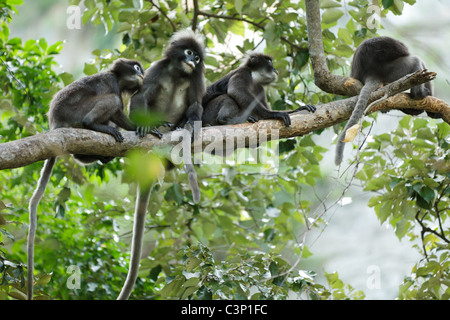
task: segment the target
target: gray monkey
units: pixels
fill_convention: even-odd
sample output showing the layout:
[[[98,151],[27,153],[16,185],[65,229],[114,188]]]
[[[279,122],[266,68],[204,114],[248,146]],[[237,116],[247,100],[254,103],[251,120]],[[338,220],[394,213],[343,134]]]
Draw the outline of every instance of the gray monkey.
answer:
[[[273,65],[272,58],[268,55],[260,53],[248,52],[241,66],[231,72],[208,87],[202,102],[204,109],[202,120],[204,125],[218,125],[243,123],[247,121],[255,122],[264,119],[277,119],[283,121],[285,126],[290,126],[291,122],[289,114],[295,112],[302,110],[306,110],[310,112],[315,112],[316,108],[310,105],[302,106],[295,110],[285,111],[279,111],[271,110],[267,102],[264,87],[276,81],[278,77],[278,72]]]
[[[109,71],[103,72],[82,78],[72,83],[61,90],[53,97],[48,114],[50,130],[63,127],[84,128],[112,135],[117,142],[123,142],[123,137],[114,124],[126,130],[136,130],[136,126],[130,121],[123,111],[122,93],[131,94],[141,87],[143,80],[143,67],[137,60],[117,59]],[[28,299],[33,299],[34,242],[37,223],[37,207],[51,176],[57,158],[52,157],[45,161],[37,186],[30,200],[29,209],[28,258]],[[108,157],[92,155],[74,155],[75,159],[85,165],[99,160],[105,163],[109,161],[114,157]]]
[[[344,140],[347,129],[358,123],[367,107],[368,100],[371,93],[377,89],[381,85],[393,82],[409,74],[426,69],[425,65],[421,59],[415,56],[410,55],[407,47],[401,42],[395,39],[388,37],[378,37],[370,39],[364,40],[358,47],[355,52],[352,63],[352,67],[350,76],[361,81],[364,86],[361,91],[358,100],[350,118],[338,139],[335,157],[335,164],[338,165],[342,162],[345,144],[341,141]],[[433,94],[433,86],[431,82],[428,82],[411,88],[411,97],[414,99],[422,99]],[[412,109],[402,109],[404,113],[415,115],[419,114],[423,111]],[[427,113],[430,117],[439,118],[439,115],[434,113]]]
[[[145,71],[144,78],[144,84],[137,94],[132,97],[130,104],[130,116],[137,125],[137,134],[142,137],[150,133],[161,139],[162,135],[159,128],[163,125],[172,127],[172,129],[186,128],[192,135],[195,121],[201,121],[203,109],[201,101],[206,89],[204,73],[204,39],[202,34],[186,29],[177,32],[172,36],[162,58]],[[152,190],[151,186],[138,185],[138,196],[135,210],[130,264],[128,274],[123,287],[118,297],[119,300],[125,300],[129,298],[138,275],[139,266],[147,208],[150,194]],[[199,202],[200,192],[197,181],[197,177],[193,163],[185,164],[185,165],[193,195],[194,202]],[[162,117],[159,124],[149,123],[148,117],[139,118],[144,113],[159,113]]]

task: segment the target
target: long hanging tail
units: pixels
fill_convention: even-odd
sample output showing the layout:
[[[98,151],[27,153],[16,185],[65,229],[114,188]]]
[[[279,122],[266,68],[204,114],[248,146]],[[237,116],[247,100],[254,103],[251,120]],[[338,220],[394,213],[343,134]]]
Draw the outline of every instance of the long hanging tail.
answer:
[[[117,299],[118,300],[127,300],[129,297],[132,291],[138,275],[141,254],[142,248],[145,225],[145,221],[150,194],[151,194],[152,186],[143,187],[139,184],[134,217],[133,234],[131,249],[131,256],[128,274],[122,289]]]
[[[194,166],[191,162],[190,164],[185,164],[185,169],[188,175],[188,177],[190,185],[192,192],[194,202],[197,203],[200,201],[200,190],[198,185],[197,176]]]
[[[37,207],[45,191],[47,185],[51,176],[52,171],[56,161],[56,158],[49,158],[45,162],[38,181],[36,189],[33,194],[30,200],[29,207],[29,227],[27,243],[27,296],[28,300],[33,300],[33,286],[34,278],[33,280],[34,266],[34,244],[37,225]]]
[[[343,154],[345,146],[344,140],[346,132],[349,128],[358,123],[367,107],[367,104],[371,93],[377,89],[380,84],[379,80],[367,80],[360,93],[358,100],[350,118],[347,123],[344,129],[340,135],[337,142],[335,157],[335,164],[340,165],[343,159]]]

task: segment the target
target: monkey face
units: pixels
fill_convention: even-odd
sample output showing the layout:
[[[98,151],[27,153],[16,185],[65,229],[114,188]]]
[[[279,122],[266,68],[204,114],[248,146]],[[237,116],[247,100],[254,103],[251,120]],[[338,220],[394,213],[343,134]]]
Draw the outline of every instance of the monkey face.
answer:
[[[267,55],[259,53],[250,52],[244,61],[244,65],[248,66],[252,72],[252,77],[253,81],[261,85],[267,85],[277,80],[278,76],[278,71],[274,68],[271,57]]]
[[[201,58],[199,54],[194,50],[188,48],[184,50],[184,57],[182,61],[181,62],[182,70],[187,74],[191,74],[197,67],[201,62]]]
[[[261,85],[267,85],[277,80],[278,76],[278,71],[273,67],[272,60],[270,59],[266,59],[259,62],[261,63],[256,67],[254,71],[252,71],[252,77],[255,82]]]
[[[110,70],[115,74],[119,81],[119,85],[121,89],[131,92],[136,90],[140,88],[143,84],[143,68],[139,61],[134,60],[124,59],[117,59]]]

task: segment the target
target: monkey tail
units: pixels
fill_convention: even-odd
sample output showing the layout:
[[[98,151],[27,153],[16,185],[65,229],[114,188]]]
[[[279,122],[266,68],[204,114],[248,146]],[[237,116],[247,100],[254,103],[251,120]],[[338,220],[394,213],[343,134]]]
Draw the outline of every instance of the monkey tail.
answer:
[[[340,165],[343,159],[343,154],[345,146],[344,140],[346,132],[349,128],[358,123],[362,116],[367,106],[368,101],[371,93],[377,89],[380,84],[378,80],[369,79],[371,80],[367,80],[361,91],[357,102],[351,116],[342,132],[339,137],[337,143],[335,157],[335,163],[338,167]]]
[[[131,247],[131,255],[129,269],[125,282],[117,300],[127,300],[129,297],[132,291],[138,275],[141,254],[142,248],[145,225],[145,221],[150,194],[153,186],[152,185],[144,187],[139,185],[134,217],[133,231],[133,235]]]
[[[29,207],[29,227],[27,243],[27,296],[28,300],[33,300],[33,286],[34,278],[33,280],[34,266],[34,244],[37,225],[37,207],[45,191],[47,185],[51,176],[56,160],[55,156],[45,161],[44,165],[39,178],[36,189],[33,194],[30,200]]]
[[[185,164],[185,169],[188,175],[188,177],[193,196],[194,203],[198,203],[200,200],[200,190],[198,185],[197,176],[194,166],[191,162],[190,164]]]

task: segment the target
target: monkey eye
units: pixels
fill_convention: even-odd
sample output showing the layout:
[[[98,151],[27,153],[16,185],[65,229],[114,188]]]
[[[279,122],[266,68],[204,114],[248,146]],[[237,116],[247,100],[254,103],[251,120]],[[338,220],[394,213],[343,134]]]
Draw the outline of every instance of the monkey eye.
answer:
[[[183,52],[187,55],[192,56],[194,54],[192,50],[188,49],[187,49]]]
[[[195,57],[195,61],[196,63],[200,63],[200,59],[201,60],[199,56],[196,55]]]
[[[139,72],[142,72],[140,66],[136,64],[135,63],[134,68],[135,70]]]

